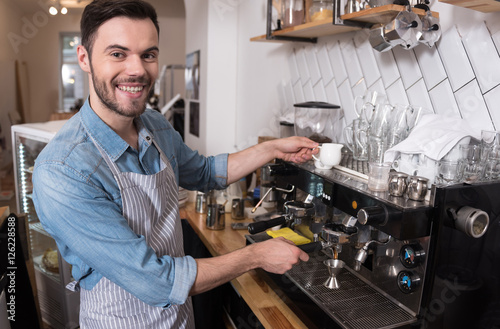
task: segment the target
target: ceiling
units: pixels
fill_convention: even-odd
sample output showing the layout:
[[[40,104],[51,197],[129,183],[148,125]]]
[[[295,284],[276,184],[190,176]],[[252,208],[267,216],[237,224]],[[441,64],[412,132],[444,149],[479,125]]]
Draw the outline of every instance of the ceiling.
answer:
[[[156,8],[159,17],[185,17],[184,0],[146,0]],[[24,15],[31,14],[43,9],[43,7],[37,3],[43,3],[48,5],[52,2],[56,3],[56,0],[5,0],[10,2],[14,6],[19,8]],[[86,5],[93,0],[60,0],[61,4],[68,8],[69,14],[80,15]]]

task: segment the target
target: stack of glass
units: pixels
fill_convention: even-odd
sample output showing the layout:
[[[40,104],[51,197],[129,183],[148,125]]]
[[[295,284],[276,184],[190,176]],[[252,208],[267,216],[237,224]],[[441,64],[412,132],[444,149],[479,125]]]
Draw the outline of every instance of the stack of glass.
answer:
[[[472,183],[484,181],[500,180],[500,131],[491,131],[483,130],[481,133],[481,141],[474,140],[467,144],[456,145],[458,148],[452,149],[444,158],[439,161],[438,170],[438,174],[435,179],[437,183],[448,185],[458,183]]]

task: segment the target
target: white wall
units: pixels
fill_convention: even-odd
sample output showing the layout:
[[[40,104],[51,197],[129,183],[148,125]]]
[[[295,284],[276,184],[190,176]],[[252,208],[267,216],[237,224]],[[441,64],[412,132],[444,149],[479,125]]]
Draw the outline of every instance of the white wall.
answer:
[[[0,30],[2,37],[0,40],[0,60],[4,61],[7,60],[16,60],[19,54],[16,50],[12,45],[9,39],[9,34],[20,29],[22,25],[21,16],[22,18],[22,12],[15,6],[9,1],[1,0],[0,3]]]
[[[29,102],[30,100],[29,113],[26,119],[27,122],[40,122],[49,120],[50,114],[59,111],[59,65],[60,55],[59,32],[79,32],[79,15],[70,15],[72,14],[52,16],[40,9],[32,15],[24,16],[32,20],[33,15],[38,15],[46,18],[45,24],[39,24],[36,30],[26,44],[22,46],[21,50],[27,64],[29,84]]]
[[[200,104],[200,126],[199,137],[193,135],[189,133],[189,104],[188,100],[186,101],[185,114],[185,143],[202,154],[206,154],[206,143],[205,139],[206,133],[206,119],[207,107],[206,100],[207,94],[208,50],[208,14],[208,1],[202,0],[184,0],[186,12],[186,43],[185,54],[189,54],[196,51],[200,50],[200,88],[199,92]]]
[[[205,1],[201,0],[186,0],[186,54],[200,50],[200,126],[199,138],[189,133],[189,104],[186,108],[185,138],[187,145],[205,155],[222,153],[234,150],[236,114],[235,110],[237,95],[236,91],[237,63],[237,10],[218,7],[220,0]]]
[[[0,134],[0,168],[3,168],[11,159],[11,155],[10,120],[9,113],[19,111],[18,107],[15,80],[15,60],[18,59],[20,60],[18,64],[21,64],[22,58],[18,58],[18,53],[15,46],[13,46],[10,40],[12,36],[11,32],[21,27],[21,11],[7,1],[0,1],[0,29],[2,37],[0,40]]]
[[[59,86],[59,32],[79,32],[81,10],[72,10],[66,15],[51,16],[35,1],[30,9],[23,11],[10,0],[0,0],[0,31],[1,39],[0,58],[22,58],[26,63],[28,80],[29,104],[29,110],[26,116],[27,122],[34,122],[47,121],[52,113],[59,110],[58,96]],[[185,15],[182,0],[167,2],[158,0],[152,1],[157,9],[161,33],[160,38],[160,56],[159,61],[160,67],[164,65],[185,63]],[[17,44],[17,51],[12,50],[11,46],[5,43],[5,36],[10,32],[16,34],[21,42]],[[184,94],[183,76],[177,73],[175,91]]]
[[[500,128],[500,58],[498,53],[500,46],[500,13],[485,14],[435,1],[431,2],[431,10],[439,12],[443,37],[434,48],[428,49],[423,45],[409,51],[398,49],[381,54],[371,49],[366,37],[366,31],[331,36],[320,38],[317,44],[291,43],[271,43],[249,42],[250,37],[265,34],[266,0],[212,0],[208,11],[201,1],[186,0],[188,34],[187,52],[202,48],[202,66],[208,65],[210,76],[203,76],[202,82],[210,85],[210,93],[219,96],[217,101],[208,96],[207,87],[203,85],[202,102],[207,96],[207,104],[202,105],[203,115],[215,119],[220,130],[209,133],[211,127],[205,127],[207,135],[206,151],[218,151],[225,145],[224,151],[232,151],[255,144],[259,135],[278,135],[278,114],[292,107],[293,103],[308,100],[329,101],[343,106],[348,121],[354,117],[352,101],[355,95],[362,94],[366,88],[377,88],[385,91],[392,103],[403,103],[426,107],[432,112],[463,116],[477,128]],[[233,53],[237,61],[234,78],[221,74],[221,70],[233,70]],[[458,62],[451,49],[460,53],[467,62]],[[209,43],[222,46],[220,51],[215,50]],[[235,88],[236,98],[234,111],[232,92]],[[204,12],[208,12],[208,24],[202,17]],[[232,29],[236,29],[236,44],[233,38]],[[203,48],[209,50],[208,59],[203,52]],[[225,66],[219,58],[228,58]],[[198,141],[201,150],[204,143]],[[235,133],[226,131],[235,128]],[[353,87],[361,79],[361,84]]]
[[[286,55],[292,45],[262,44],[249,43],[250,37],[264,33],[261,24],[265,18],[265,2],[246,1],[214,0],[209,1],[185,0],[186,10],[186,27],[187,44],[186,53],[201,49],[201,79],[200,108],[201,116],[200,139],[188,133],[188,119],[186,123],[186,141],[188,145],[204,154],[215,154],[235,151],[256,143],[258,135],[268,135],[272,133],[268,128],[273,117],[272,113],[279,106],[276,82],[287,76],[287,68]]]

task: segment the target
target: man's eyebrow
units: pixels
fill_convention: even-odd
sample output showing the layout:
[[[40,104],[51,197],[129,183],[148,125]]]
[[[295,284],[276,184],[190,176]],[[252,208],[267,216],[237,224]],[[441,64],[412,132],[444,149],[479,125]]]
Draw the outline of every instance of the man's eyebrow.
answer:
[[[149,52],[154,51],[159,52],[159,48],[156,46],[152,46],[154,47],[151,47],[145,50],[144,52]]]
[[[118,49],[126,51],[127,51],[131,50],[123,46],[116,44],[112,44],[114,45],[110,45],[105,48],[105,51],[108,51],[114,49]]]
[[[125,51],[129,51],[130,49],[126,47],[116,44],[112,45],[110,45],[106,47],[105,51],[109,51],[113,49],[119,49]],[[159,48],[156,46],[154,46],[149,48],[144,51],[145,53],[148,52],[155,51],[159,52]]]

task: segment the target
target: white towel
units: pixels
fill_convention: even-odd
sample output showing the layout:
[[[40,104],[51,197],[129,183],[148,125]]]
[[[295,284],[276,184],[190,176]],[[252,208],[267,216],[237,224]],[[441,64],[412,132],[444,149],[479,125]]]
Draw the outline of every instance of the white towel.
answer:
[[[452,117],[436,114],[427,114],[422,117],[406,139],[385,152],[384,160],[388,162],[392,162],[398,157],[399,153],[416,154],[423,154],[432,159],[438,161],[442,158],[462,139],[466,137],[472,137],[480,140],[481,136],[480,132],[473,128],[463,119],[456,117]]]

